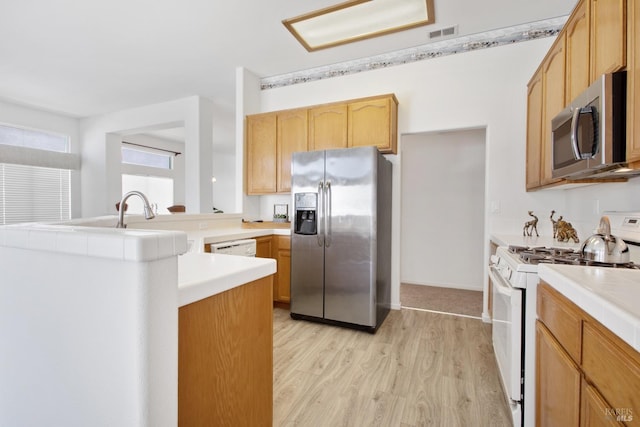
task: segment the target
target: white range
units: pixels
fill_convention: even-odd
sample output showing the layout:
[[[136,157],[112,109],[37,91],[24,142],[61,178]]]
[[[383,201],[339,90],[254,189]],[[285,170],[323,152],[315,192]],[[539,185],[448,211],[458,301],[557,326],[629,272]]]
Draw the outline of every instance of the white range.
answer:
[[[535,333],[536,311],[536,290],[539,280],[537,259],[534,263],[526,261],[527,256],[516,253],[525,249],[525,254],[531,252],[528,249],[544,246],[559,250],[544,254],[547,259],[539,261],[541,266],[553,263],[565,264],[559,259],[568,254],[575,259],[575,252],[581,246],[577,243],[565,243],[546,240],[544,244],[538,245],[542,239],[523,238],[524,247],[512,247],[500,246],[492,258],[489,274],[492,285],[493,310],[492,329],[494,351],[515,427],[524,426],[535,426]],[[622,239],[628,244],[632,263],[623,267],[639,268],[640,260],[640,212],[604,212],[610,218],[612,234]]]

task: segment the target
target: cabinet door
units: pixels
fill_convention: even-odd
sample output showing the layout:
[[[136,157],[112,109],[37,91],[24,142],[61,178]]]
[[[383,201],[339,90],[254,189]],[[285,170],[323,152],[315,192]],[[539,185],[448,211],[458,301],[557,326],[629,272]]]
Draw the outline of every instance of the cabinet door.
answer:
[[[573,100],[590,85],[590,22],[589,18],[590,4],[590,0],[582,0],[574,10],[566,26],[566,98],[567,104]]]
[[[583,379],[582,384],[581,409],[580,427],[609,427],[624,426],[621,422],[617,421],[618,415],[615,411],[604,399],[600,394],[597,389],[590,385]]]
[[[308,130],[307,109],[298,109],[281,112],[277,114],[277,192],[289,193],[291,190],[291,156],[293,152],[307,151]]]
[[[581,374],[578,368],[542,323],[537,320],[536,325],[536,426],[552,426],[575,427],[579,425],[580,405]]]
[[[628,114],[627,127],[627,162],[640,162],[640,4],[636,1],[628,1],[628,41],[629,39],[627,78],[627,110]],[[640,163],[634,166],[640,169]]]
[[[321,150],[339,148],[347,148],[347,104],[340,104],[338,105],[333,105],[317,107],[309,110],[309,150]]]
[[[543,92],[542,73],[540,69],[529,83],[528,87],[527,110],[527,126],[526,157],[526,189],[530,190],[538,188],[541,183],[541,167],[542,139]]]
[[[397,153],[397,103],[394,96],[387,96],[383,97],[365,100],[348,104],[348,147],[371,146],[376,146],[383,153]]]
[[[277,236],[276,260],[277,262],[277,284],[274,288],[274,300],[281,302],[290,303],[290,278],[291,262],[290,237],[286,236]]]
[[[247,161],[246,168],[247,172],[246,181],[246,188],[247,194],[264,194],[276,192],[276,115],[272,113],[247,116],[246,123],[246,146],[247,152],[246,157]]]
[[[626,0],[592,0],[591,5],[591,80],[593,81],[602,74],[609,73],[623,69],[626,65]]]
[[[265,258],[272,258],[272,236],[265,236],[261,237],[256,237],[256,257]]]
[[[562,32],[549,52],[543,64],[543,115],[542,154],[541,185],[548,185],[562,180],[552,178],[552,151],[551,138],[552,134],[551,121],[565,106],[565,34]]]

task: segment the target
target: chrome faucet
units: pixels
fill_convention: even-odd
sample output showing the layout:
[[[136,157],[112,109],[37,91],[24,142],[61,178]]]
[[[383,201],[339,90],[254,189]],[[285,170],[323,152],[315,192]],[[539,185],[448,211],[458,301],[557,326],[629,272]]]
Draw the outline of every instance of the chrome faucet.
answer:
[[[123,196],[121,201],[119,205],[119,218],[117,223],[116,228],[126,228],[126,224],[124,224],[124,208],[126,200],[131,196],[136,195],[140,197],[143,201],[144,207],[144,211],[145,219],[149,220],[154,218],[155,216],[148,200],[145,195],[141,192],[137,191],[130,191]]]

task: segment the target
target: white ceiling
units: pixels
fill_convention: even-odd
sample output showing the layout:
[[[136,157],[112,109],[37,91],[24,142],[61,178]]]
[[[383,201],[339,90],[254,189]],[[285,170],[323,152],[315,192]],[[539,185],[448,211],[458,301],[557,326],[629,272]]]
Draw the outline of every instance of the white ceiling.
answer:
[[[379,54],[428,43],[428,32],[457,24],[460,36],[569,14],[577,0],[434,0],[436,23],[429,26],[311,53],[307,52],[282,25],[281,20],[338,3],[342,0],[251,0],[247,1],[195,0],[0,0],[0,99],[78,117],[83,117],[195,95],[211,98],[220,110],[232,114],[235,102],[235,68],[242,65],[262,78]]]

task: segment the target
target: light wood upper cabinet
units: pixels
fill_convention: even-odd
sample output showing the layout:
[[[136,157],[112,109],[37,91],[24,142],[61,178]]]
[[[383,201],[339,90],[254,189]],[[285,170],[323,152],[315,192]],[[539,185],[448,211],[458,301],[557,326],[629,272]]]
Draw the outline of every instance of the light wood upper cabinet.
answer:
[[[590,1],[585,0],[579,2],[566,24],[566,96],[565,98],[568,103],[575,99],[579,94],[589,87],[591,81],[590,74]]]
[[[537,189],[541,183],[541,159],[543,96],[542,71],[540,68],[528,84],[527,109],[527,130],[526,153],[526,186],[527,190]]]
[[[245,159],[246,181],[245,189],[248,195],[255,195],[279,193],[291,193],[291,157],[294,152],[362,146],[377,146],[382,153],[397,154],[397,100],[393,94],[377,96],[335,103],[247,116],[246,123],[246,150]]]
[[[395,96],[384,96],[348,103],[348,147],[375,146],[383,153],[397,153],[397,101]]]
[[[633,167],[640,168],[640,4],[636,1],[628,1],[628,23],[627,27],[628,37],[627,94],[627,161],[638,163]]]
[[[348,144],[347,135],[347,104],[342,104],[335,105],[331,105],[315,107],[309,110],[309,151],[339,148],[347,148]]]
[[[272,113],[267,113],[247,116],[246,125],[246,188],[247,194],[258,194],[275,193],[276,187],[276,115]]]
[[[626,65],[626,0],[591,0],[591,81],[593,81],[602,74],[614,72],[623,69]],[[630,0],[633,2],[638,0]]]
[[[565,33],[561,33],[549,52],[542,66],[543,82],[543,113],[542,118],[543,122],[541,166],[541,185],[548,185],[562,180],[552,178],[552,136],[551,121],[565,106],[565,42],[566,40]]]
[[[289,110],[277,113],[277,146],[276,150],[277,164],[276,170],[277,174],[277,181],[276,192],[281,193],[287,193],[291,191],[291,163],[292,153],[297,152],[304,152],[308,150],[307,137],[307,132],[308,126],[306,109],[299,109],[295,110]]]

